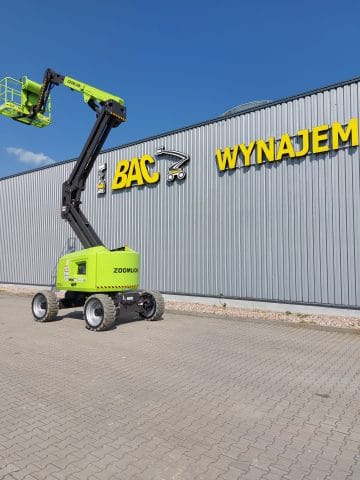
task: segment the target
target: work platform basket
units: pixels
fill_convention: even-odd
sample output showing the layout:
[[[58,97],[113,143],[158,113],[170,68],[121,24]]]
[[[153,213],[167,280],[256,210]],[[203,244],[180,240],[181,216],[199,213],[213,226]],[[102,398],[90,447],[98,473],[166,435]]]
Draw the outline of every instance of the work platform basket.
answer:
[[[44,113],[37,113],[34,117],[33,112],[33,107],[37,105],[42,85],[23,76],[20,81],[9,77],[5,77],[0,82],[0,114],[4,115],[18,121],[40,127],[44,127],[49,125],[51,120],[51,114],[50,116],[51,107],[50,96],[49,96]]]

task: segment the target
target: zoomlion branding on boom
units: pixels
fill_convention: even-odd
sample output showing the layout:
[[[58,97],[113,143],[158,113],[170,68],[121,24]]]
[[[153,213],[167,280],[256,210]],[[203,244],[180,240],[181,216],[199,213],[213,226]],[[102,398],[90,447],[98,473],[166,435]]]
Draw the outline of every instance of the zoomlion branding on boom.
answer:
[[[70,78],[68,78],[67,81],[68,85],[72,85],[78,88],[81,88],[82,85],[78,82]]]

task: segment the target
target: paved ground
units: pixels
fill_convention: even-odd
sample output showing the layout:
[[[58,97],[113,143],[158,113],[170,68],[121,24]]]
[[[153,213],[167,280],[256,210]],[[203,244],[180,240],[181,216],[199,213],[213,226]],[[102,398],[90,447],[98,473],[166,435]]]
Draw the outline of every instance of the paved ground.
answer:
[[[0,294],[0,479],[33,479],[200,480],[355,479],[360,479],[360,335],[352,332],[339,332],[277,323],[166,314],[163,321],[153,323],[138,321],[119,324],[115,330],[101,333],[87,332],[79,311],[48,324],[36,324],[29,316],[29,298]]]
[[[276,312],[283,312],[301,313],[309,315],[322,315],[360,318],[360,309],[339,308],[313,305],[307,305],[271,302],[248,300],[231,299],[223,297],[201,297],[181,295],[175,295],[167,294],[164,295],[165,301],[176,302],[185,302],[189,304],[198,303],[205,305],[216,305],[218,306],[224,303],[229,307],[232,307],[240,309],[246,309]],[[14,285],[8,286],[11,288],[17,288]]]

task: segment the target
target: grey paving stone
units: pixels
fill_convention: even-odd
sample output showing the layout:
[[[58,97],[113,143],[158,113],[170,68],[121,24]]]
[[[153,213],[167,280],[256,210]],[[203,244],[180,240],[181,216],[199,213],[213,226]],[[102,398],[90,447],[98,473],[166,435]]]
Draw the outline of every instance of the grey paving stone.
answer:
[[[1,328],[0,347],[0,480],[111,480],[237,480],[340,480],[360,478],[359,455],[360,429],[357,375],[360,358],[360,336],[352,333],[295,327],[272,323],[166,314],[164,320],[153,324],[142,321],[119,323],[114,330],[97,334],[88,333],[81,321],[64,312],[57,321],[43,325],[32,322],[29,312],[30,298],[9,296],[0,293]],[[7,307],[14,302],[18,305],[14,315],[6,315]]]

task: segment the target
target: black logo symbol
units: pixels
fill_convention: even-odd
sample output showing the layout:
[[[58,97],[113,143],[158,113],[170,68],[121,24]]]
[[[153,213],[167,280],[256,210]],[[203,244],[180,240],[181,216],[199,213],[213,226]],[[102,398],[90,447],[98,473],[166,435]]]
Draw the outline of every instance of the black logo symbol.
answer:
[[[159,147],[156,152],[156,156],[166,155],[174,157],[179,159],[169,167],[167,175],[167,182],[173,182],[176,178],[179,180],[184,180],[186,176],[186,172],[183,167],[190,160],[190,156],[186,154],[173,150],[166,150],[165,147]]]

